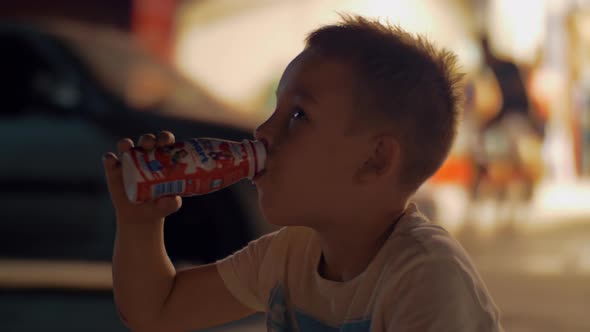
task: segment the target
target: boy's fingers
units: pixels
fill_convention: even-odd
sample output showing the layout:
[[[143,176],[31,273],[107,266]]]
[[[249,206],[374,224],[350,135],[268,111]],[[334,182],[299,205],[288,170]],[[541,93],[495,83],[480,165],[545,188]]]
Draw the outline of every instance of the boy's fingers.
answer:
[[[167,131],[164,131],[160,132],[157,138],[157,146],[161,147],[173,144],[175,143],[175,137],[171,132]]]
[[[140,137],[137,145],[144,149],[145,150],[152,150],[156,145],[156,138],[154,134],[148,133],[150,134],[145,134]]]
[[[115,204],[127,200],[123,182],[121,164],[117,157],[111,151],[103,156],[103,165],[107,182],[108,187],[111,197]]]
[[[124,152],[128,151],[135,146],[132,140],[128,138],[124,138],[126,139],[122,139],[117,142],[117,150],[119,155],[120,155]]]

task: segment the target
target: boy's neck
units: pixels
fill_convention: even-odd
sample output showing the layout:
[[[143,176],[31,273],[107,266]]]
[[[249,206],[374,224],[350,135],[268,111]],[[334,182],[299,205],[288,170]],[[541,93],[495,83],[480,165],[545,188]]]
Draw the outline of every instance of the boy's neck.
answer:
[[[333,231],[317,232],[319,238],[322,254],[318,268],[318,272],[323,278],[334,281],[345,282],[353,279],[364,271],[375,257],[385,243],[397,224],[402,219],[405,209],[405,204],[403,206],[389,214],[380,221],[373,223],[368,223],[366,219],[355,224],[359,227],[339,227]]]

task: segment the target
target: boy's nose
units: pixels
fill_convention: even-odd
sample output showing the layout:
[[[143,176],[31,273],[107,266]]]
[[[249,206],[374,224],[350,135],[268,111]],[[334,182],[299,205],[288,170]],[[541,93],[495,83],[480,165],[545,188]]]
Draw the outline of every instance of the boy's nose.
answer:
[[[260,128],[262,127],[259,127],[255,129],[253,135],[255,140],[262,141],[267,139],[263,136],[261,129],[260,131]]]

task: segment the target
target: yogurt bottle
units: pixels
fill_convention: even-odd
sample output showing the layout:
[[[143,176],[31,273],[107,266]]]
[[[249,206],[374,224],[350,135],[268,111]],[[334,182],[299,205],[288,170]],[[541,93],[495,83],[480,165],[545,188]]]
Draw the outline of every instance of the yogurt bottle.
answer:
[[[122,154],[121,158],[124,184],[128,199],[132,202],[139,203],[156,199],[165,196],[177,195],[184,196],[202,195],[213,192],[231,185],[243,179],[252,179],[263,170],[266,159],[266,149],[263,142],[246,140],[239,142],[210,138],[195,138],[177,142],[169,146],[156,148],[150,151],[146,151],[140,147],[135,147]]]

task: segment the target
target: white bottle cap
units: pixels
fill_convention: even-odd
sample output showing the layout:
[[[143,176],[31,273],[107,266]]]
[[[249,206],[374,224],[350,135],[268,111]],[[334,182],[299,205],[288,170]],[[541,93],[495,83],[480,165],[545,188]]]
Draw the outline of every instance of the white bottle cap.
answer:
[[[253,143],[255,148],[256,160],[257,158],[256,167],[256,173],[257,173],[265,169],[265,166],[267,154],[266,147],[264,143],[260,141],[254,141]]]
[[[265,168],[266,157],[267,153],[265,144],[260,141],[253,141],[245,139],[241,142],[245,147],[248,154],[249,162],[250,168],[249,166],[248,178],[252,180],[255,176],[257,174]]]

